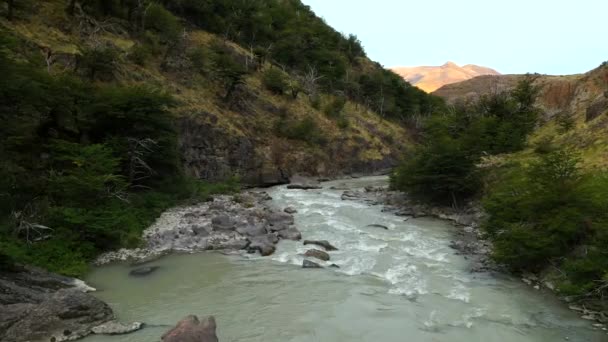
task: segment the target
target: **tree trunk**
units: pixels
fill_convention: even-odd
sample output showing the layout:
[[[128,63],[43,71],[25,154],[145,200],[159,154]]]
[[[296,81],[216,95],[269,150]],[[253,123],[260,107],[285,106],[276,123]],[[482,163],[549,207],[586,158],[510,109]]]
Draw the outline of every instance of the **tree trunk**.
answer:
[[[7,0],[8,10],[7,14],[7,18],[8,20],[12,20],[13,18],[14,4],[14,0]]]

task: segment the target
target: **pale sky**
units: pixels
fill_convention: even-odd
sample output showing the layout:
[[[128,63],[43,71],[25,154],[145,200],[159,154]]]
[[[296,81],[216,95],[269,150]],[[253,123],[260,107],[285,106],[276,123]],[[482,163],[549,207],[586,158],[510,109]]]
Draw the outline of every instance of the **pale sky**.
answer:
[[[385,66],[403,66],[440,65],[449,60],[461,65],[476,64],[493,68],[502,73],[518,73],[535,72],[551,74],[569,74],[585,72],[597,67],[604,61],[608,61],[608,0],[303,0],[318,16],[322,17],[339,32],[356,34],[362,42],[368,55]]]

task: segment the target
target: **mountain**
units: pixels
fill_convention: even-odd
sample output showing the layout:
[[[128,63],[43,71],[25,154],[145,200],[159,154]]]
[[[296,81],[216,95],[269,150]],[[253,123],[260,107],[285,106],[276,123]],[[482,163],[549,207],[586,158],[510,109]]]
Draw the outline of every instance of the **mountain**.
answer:
[[[531,138],[532,145],[551,140],[560,145],[570,147],[582,152],[585,166],[602,167],[608,166],[608,140],[604,137],[608,136],[608,63],[604,63],[597,68],[583,74],[557,76],[549,75],[535,75],[536,79],[535,83],[541,87],[540,93],[537,99],[537,105],[543,109],[543,117],[538,128]],[[484,95],[503,92],[513,88],[525,75],[486,75],[473,78],[462,82],[445,85],[432,93],[442,98],[449,104],[454,104],[458,102],[470,102]],[[571,122],[571,128],[565,131],[559,125],[564,125],[564,121]]]
[[[427,92],[432,92],[444,85],[464,81],[482,75],[500,75],[500,73],[493,69],[485,67],[469,64],[461,67],[452,62],[448,62],[440,66],[397,67],[390,68],[391,70],[403,77],[407,81],[421,89]]]

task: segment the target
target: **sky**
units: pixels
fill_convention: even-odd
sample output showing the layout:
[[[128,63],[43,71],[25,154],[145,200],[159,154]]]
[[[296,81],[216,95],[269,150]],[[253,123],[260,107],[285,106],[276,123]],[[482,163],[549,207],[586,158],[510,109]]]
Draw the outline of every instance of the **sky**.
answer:
[[[519,73],[534,72],[559,75],[585,72],[595,68],[608,59],[608,0],[301,0],[339,32],[356,34],[362,42],[369,57],[387,67],[398,66],[443,65],[448,60],[460,65],[475,64],[490,67],[502,73]]]

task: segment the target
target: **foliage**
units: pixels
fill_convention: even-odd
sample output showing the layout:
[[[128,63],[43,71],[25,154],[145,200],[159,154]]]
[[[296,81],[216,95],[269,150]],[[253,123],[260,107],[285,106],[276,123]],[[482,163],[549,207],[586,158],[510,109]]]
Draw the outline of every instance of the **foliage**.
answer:
[[[278,135],[291,139],[303,141],[313,145],[322,145],[326,143],[326,140],[313,118],[307,117],[301,120],[289,120],[283,117],[276,122],[275,131]]]
[[[346,99],[343,97],[338,96],[334,98],[326,105],[324,109],[324,113],[330,118],[340,118],[342,114],[342,112],[346,104]]]
[[[98,48],[85,49],[78,60],[78,68],[85,71],[90,80],[94,80],[98,79],[107,81],[113,79],[113,73],[115,69],[115,64],[118,58],[118,56],[115,50],[109,47],[96,47]]]
[[[211,48],[211,54],[212,68],[216,79],[222,84],[225,91],[223,98],[226,101],[230,100],[231,96],[238,85],[243,84],[247,71],[243,63],[241,63],[237,60],[228,46],[219,42],[215,42]]]
[[[161,4],[155,3],[151,3],[145,12],[145,28],[153,30],[159,33],[165,41],[177,40],[182,29],[182,28],[177,18],[170,12],[165,9]]]
[[[182,174],[177,147],[177,140],[169,110],[174,101],[171,97],[155,89],[138,86],[98,85],[69,76],[52,76],[28,64],[17,63],[0,54],[0,72],[4,75],[0,82],[0,256],[2,267],[14,262],[35,264],[67,275],[78,275],[85,271],[89,261],[102,251],[123,246],[133,247],[138,245],[141,231],[164,210],[184,200],[192,199],[205,200],[211,193],[234,190],[234,182],[221,186],[206,184],[186,179]]]
[[[289,81],[287,76],[283,72],[276,68],[271,68],[264,72],[262,79],[262,83],[265,88],[275,94],[280,95],[284,94],[289,86]]]
[[[422,135],[423,142],[396,170],[392,178],[392,186],[409,192],[419,199],[441,204],[450,204],[457,205],[462,201],[478,193],[481,188],[480,173],[476,166],[480,161],[482,156],[518,151],[524,147],[528,136],[535,127],[539,112],[533,105],[533,96],[538,93],[538,88],[532,84],[533,78],[524,78],[512,92],[483,97],[478,101],[468,106],[454,108],[451,112],[445,115],[431,117],[425,123]]]
[[[605,254],[604,248],[608,242],[608,198],[604,195],[608,189],[608,177],[604,174],[583,172],[578,166],[578,156],[570,151],[558,150],[540,156],[539,160],[526,168],[517,168],[501,179],[490,194],[484,199],[484,207],[489,216],[484,226],[494,242],[495,248],[494,257],[498,262],[506,264],[515,271],[538,270],[550,263],[564,265],[565,277],[562,288],[573,294],[585,294],[598,287],[608,268],[608,258]],[[584,251],[576,251],[576,246],[584,245]]]

